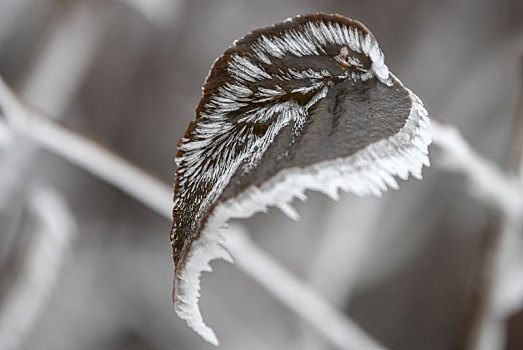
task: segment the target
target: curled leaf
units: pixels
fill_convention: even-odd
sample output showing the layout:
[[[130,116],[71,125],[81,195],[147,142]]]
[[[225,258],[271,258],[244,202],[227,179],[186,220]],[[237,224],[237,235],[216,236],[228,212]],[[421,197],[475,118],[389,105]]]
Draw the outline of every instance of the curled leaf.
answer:
[[[299,217],[290,204],[294,198],[305,198],[304,190],[318,190],[337,200],[339,189],[359,195],[379,195],[389,187],[398,188],[395,176],[405,179],[411,174],[420,179],[423,165],[429,165],[427,148],[431,141],[429,119],[421,101],[390,72],[375,38],[361,23],[338,15],[320,14],[300,16],[272,26],[256,30],[237,41],[215,62],[207,78],[202,98],[196,110],[196,119],[191,122],[179,145],[175,186],[174,220],[171,235],[175,268],[173,297],[177,314],[209,342],[217,344],[216,335],[204,323],[198,307],[200,273],[211,270],[209,262],[216,258],[231,259],[221,244],[220,228],[231,218],[245,218],[274,205],[295,220]]]

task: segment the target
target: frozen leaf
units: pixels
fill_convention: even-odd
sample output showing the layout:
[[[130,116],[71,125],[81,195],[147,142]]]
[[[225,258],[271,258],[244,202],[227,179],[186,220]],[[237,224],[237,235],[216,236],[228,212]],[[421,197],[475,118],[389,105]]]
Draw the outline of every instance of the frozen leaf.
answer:
[[[205,83],[203,96],[196,111],[196,119],[191,122],[179,145],[175,186],[174,220],[171,235],[175,268],[173,297],[177,314],[209,342],[218,344],[215,333],[203,322],[198,306],[200,273],[212,270],[208,262],[218,258],[231,259],[220,243],[224,240],[218,232],[230,218],[245,218],[274,205],[295,220],[299,217],[290,204],[294,198],[303,198],[306,189],[321,191],[336,200],[339,189],[362,196],[370,194],[379,195],[389,187],[398,188],[395,176],[405,179],[411,174],[420,179],[423,165],[429,165],[427,148],[431,141],[427,112],[418,98],[390,73],[376,39],[361,23],[338,15],[319,14],[293,18],[273,26],[256,30],[237,41],[214,64]]]

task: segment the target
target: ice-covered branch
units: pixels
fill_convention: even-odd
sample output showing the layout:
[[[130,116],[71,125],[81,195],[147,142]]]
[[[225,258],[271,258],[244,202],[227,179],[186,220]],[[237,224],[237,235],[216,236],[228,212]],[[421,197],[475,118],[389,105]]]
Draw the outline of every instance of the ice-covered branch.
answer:
[[[72,240],[76,235],[78,227],[71,212],[63,199],[55,191],[39,189],[33,192],[29,203],[28,214],[34,224],[28,228],[26,241],[17,236],[17,244],[10,254],[10,258],[4,266],[10,269],[2,274],[3,283],[9,277],[9,283],[2,284],[2,294],[0,300],[0,350],[17,349],[38,318],[54,286],[71,246]]]
[[[77,134],[24,105],[21,102],[0,78],[0,106],[9,125],[19,135],[27,136],[31,140],[46,149],[63,157],[73,163],[85,169],[104,180],[112,184],[161,214],[170,218],[171,214],[172,191],[170,187],[124,159],[104,146]]]
[[[433,135],[433,143],[442,149],[442,156],[439,164],[448,170],[464,174],[473,186],[475,195],[489,204],[494,204],[494,206],[511,216],[520,216],[523,208],[523,189],[522,184],[519,178],[510,176],[505,174],[494,164],[480,155],[474,150],[469,145],[458,130],[453,126],[433,120],[431,124]]]
[[[63,127],[23,104],[0,78],[0,106],[8,124],[16,133],[27,137],[44,148],[61,156],[115,186],[167,218],[171,220],[171,188],[144,171],[93,141],[86,138]],[[340,346],[342,340],[352,344],[376,344],[353,323],[319,296],[294,279],[282,266],[272,261],[257,248],[233,229],[228,232],[232,238],[230,249],[236,257],[236,265],[268,289],[283,303],[313,324],[333,345]],[[249,257],[256,257],[268,267],[253,266]],[[271,287],[267,282],[276,278],[280,281]],[[348,349],[345,345],[341,349]]]

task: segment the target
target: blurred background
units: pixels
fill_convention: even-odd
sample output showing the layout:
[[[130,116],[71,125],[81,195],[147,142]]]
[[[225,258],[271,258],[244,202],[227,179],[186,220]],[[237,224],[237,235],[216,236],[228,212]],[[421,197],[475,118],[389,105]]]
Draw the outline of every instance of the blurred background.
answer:
[[[230,0],[0,0],[0,75],[26,101],[70,128],[102,142],[167,183],[173,183],[176,147],[201,97],[201,87],[212,63],[236,39],[255,28],[266,26],[296,15],[317,12],[337,13],[362,21],[378,39],[390,69],[423,100],[430,114],[456,125],[477,151],[505,169],[510,165],[517,114],[522,77],[523,29],[523,1],[514,0],[441,1],[313,0],[290,1]],[[450,174],[435,166],[424,170],[424,181],[402,181],[400,190],[386,193],[382,198],[360,198],[345,194],[337,203],[318,193],[309,193],[309,201],[295,203],[302,220],[294,222],[275,209],[245,221],[254,241],[331,301],[390,349],[465,349],[479,285],[482,252],[489,232],[496,229],[497,214],[471,196],[472,189],[462,176]],[[61,257],[56,261],[38,263],[41,269],[62,265],[49,284],[53,285],[17,349],[213,349],[174,315],[171,298],[173,270],[169,240],[170,222],[118,190],[52,154],[37,149],[21,137],[8,145],[0,141],[0,303],[16,282],[18,265],[43,254],[38,247],[38,239],[55,224],[74,232],[58,238],[62,248],[46,247]],[[219,337],[223,349],[332,349],[316,332],[233,265],[220,261],[213,263],[214,272],[203,276],[201,305],[203,316]],[[506,349],[523,349],[523,311],[513,310],[506,324]],[[62,222],[52,215],[65,211]],[[433,163],[437,164],[437,150],[433,150]]]

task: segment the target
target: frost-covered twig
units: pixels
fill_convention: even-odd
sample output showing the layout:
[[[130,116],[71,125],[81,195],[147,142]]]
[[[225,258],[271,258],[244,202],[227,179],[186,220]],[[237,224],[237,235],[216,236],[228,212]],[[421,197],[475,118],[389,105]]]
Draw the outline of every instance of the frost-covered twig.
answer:
[[[72,162],[124,191],[166,217],[171,217],[172,192],[171,188],[144,171],[138,169],[132,164],[103,146],[91,140],[81,136],[61,126],[37,112],[24,105],[20,101],[0,78],[0,105],[9,124],[17,134],[29,137],[32,141]]]
[[[75,164],[87,170],[137,199],[149,207],[167,218],[171,220],[171,188],[147,173],[96,143],[59,125],[23,104],[0,78],[0,106],[9,124],[18,134],[26,136],[43,147],[65,158]],[[303,301],[300,305],[304,308],[298,311],[298,303],[290,304],[289,296],[305,286],[295,281],[279,264],[271,262],[272,269],[253,268],[246,257],[253,256],[266,259],[254,245],[245,240],[232,240],[234,246],[230,249],[236,253],[237,265],[252,276],[256,281],[272,281],[276,273],[281,277],[281,281],[275,285],[281,290],[279,294],[273,294],[292,309],[312,322],[316,319],[320,319],[320,312],[323,316],[322,321],[326,324],[317,328],[328,339],[335,345],[340,345],[340,339],[356,338],[351,340],[349,344],[359,344],[363,341],[375,344],[364,333],[358,334],[359,330],[353,323],[342,314],[331,307],[317,295],[308,290],[302,290]],[[227,233],[236,237],[233,230]],[[264,283],[264,287],[269,287]]]
[[[1,278],[5,279],[12,275],[9,282],[2,285],[0,304],[0,350],[6,350],[18,348],[26,335],[37,320],[40,313],[44,307],[58,277],[59,272],[71,248],[72,239],[76,236],[78,228],[73,216],[63,198],[53,191],[40,189],[34,192],[29,200],[29,215],[34,221],[34,226],[29,227],[30,231],[27,241],[19,241],[17,248],[12,251],[11,257],[5,266],[12,269],[2,274]]]
[[[433,143],[441,148],[443,152],[440,164],[450,171],[461,173],[466,176],[475,189],[474,194],[489,204],[493,205],[509,215],[516,216],[521,214],[523,207],[523,188],[519,177],[512,177],[503,173],[497,166],[486,159],[473,150],[460,133],[458,129],[450,125],[433,120],[431,124],[433,135]]]

